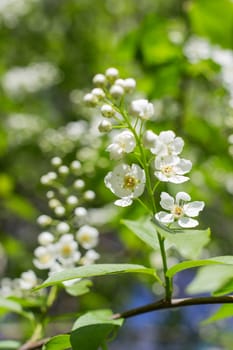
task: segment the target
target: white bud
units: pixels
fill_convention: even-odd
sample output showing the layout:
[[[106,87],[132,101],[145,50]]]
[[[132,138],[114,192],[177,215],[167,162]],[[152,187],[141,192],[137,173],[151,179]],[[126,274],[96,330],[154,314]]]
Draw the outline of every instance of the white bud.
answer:
[[[65,213],[65,208],[61,206],[56,206],[58,207],[54,208],[54,212],[58,217],[59,215],[59,217],[64,215]]]
[[[94,95],[91,93],[89,93],[85,95],[83,99],[83,100],[87,106],[92,107],[93,107],[97,106],[98,102],[98,98]]]
[[[108,68],[105,73],[105,74],[108,79],[108,80],[113,81],[117,79],[119,75],[119,71],[115,68],[111,67],[112,68]]]
[[[122,87],[124,90],[125,81],[122,79],[117,79],[116,81],[115,79],[114,85],[118,85]]]
[[[102,120],[104,121],[101,121],[98,127],[98,129],[99,131],[105,133],[103,132],[108,132],[112,130],[112,124],[111,122],[107,120]]]
[[[76,196],[72,195],[70,196],[66,199],[68,205],[69,204],[70,206],[74,206],[78,204],[78,198]]]
[[[75,173],[78,169],[79,171],[81,167],[81,163],[77,160],[74,160],[70,165],[71,170],[75,171]]]
[[[56,229],[58,233],[63,234],[69,232],[70,228],[70,226],[65,222],[60,222],[56,227]]]
[[[51,164],[56,167],[61,165],[62,163],[62,159],[59,157],[53,157],[51,160]]]
[[[151,130],[147,130],[144,134],[143,139],[143,143],[146,148],[151,148],[155,146],[155,142],[157,138],[157,135]]]
[[[49,200],[48,204],[51,209],[54,209],[62,204],[60,202],[58,199],[54,198],[53,198]]]
[[[124,90],[127,92],[131,92],[135,89],[136,85],[136,83],[135,79],[131,78],[128,78],[124,80]]]
[[[52,218],[49,216],[45,215],[41,215],[37,218],[37,222],[40,226],[44,227],[50,225],[52,222]]]
[[[112,85],[109,91],[111,95],[115,98],[118,98],[123,96],[124,94],[124,89],[119,85],[116,84]]]
[[[40,180],[41,184],[45,185],[49,185],[50,184],[50,180],[48,176],[46,175],[42,175],[44,176],[41,176]]]
[[[59,167],[58,170],[59,174],[64,175],[65,175],[69,174],[69,168],[67,166],[63,165]]]
[[[103,89],[99,88],[95,88],[90,92],[99,99],[103,99],[105,97],[105,93],[104,93]]]
[[[90,190],[89,190],[85,192],[84,195],[84,199],[89,200],[93,200],[95,197],[96,196],[94,191]]]
[[[106,83],[106,79],[105,75],[101,74],[96,74],[93,78],[93,84],[95,84],[97,86],[104,86]]]
[[[46,232],[41,232],[38,237],[38,240],[39,244],[45,246],[50,244],[54,241],[54,237],[52,233],[48,232],[44,231]]]
[[[78,189],[79,190],[84,188],[85,186],[85,182],[81,179],[79,179],[75,181],[73,185],[75,189]]]
[[[54,191],[49,191],[46,193],[46,197],[49,199],[53,198],[55,194]]]
[[[110,105],[104,104],[101,108],[101,112],[104,117],[109,118],[113,117],[115,115],[115,111]]]
[[[79,207],[75,209],[74,212],[75,216],[79,218],[87,217],[86,216],[87,214],[87,210],[83,207]]]

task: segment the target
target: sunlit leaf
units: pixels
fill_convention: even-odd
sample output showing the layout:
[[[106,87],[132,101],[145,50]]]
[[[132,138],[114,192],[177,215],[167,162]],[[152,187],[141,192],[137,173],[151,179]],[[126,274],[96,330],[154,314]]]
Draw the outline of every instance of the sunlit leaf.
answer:
[[[210,324],[211,323],[227,318],[233,317],[233,305],[231,304],[223,304],[225,305],[221,305],[219,309],[215,312],[208,318],[201,322],[202,325]]]
[[[21,344],[17,341],[9,340],[3,340],[5,341],[0,341],[0,349],[7,350],[15,349],[19,349],[20,345]]]
[[[60,272],[54,273],[41,285],[36,288],[37,289],[44,288],[52,285],[59,284],[64,281],[70,280],[78,278],[85,278],[89,277],[109,275],[125,273],[137,273],[148,274],[158,278],[154,270],[155,269],[147,268],[141,265],[127,264],[94,264],[92,265],[82,266],[80,267],[68,269]]]
[[[120,326],[122,326],[123,320],[121,319],[115,320],[111,319],[112,313],[110,310],[99,310],[90,312],[78,318],[73,327],[70,339],[71,341],[72,349],[77,350],[81,349],[84,350],[98,350],[101,345],[106,343],[108,338],[112,333],[117,331]]]
[[[197,258],[200,254],[204,246],[209,242],[210,238],[210,229],[203,230],[185,229],[174,230],[170,229],[165,226],[160,224],[156,219],[154,222],[158,232],[165,238],[166,238],[167,242],[174,246],[177,250],[184,258],[193,259]]]
[[[66,334],[63,334],[52,337],[43,347],[42,350],[62,350],[71,349],[70,339],[70,335]]]
[[[91,280],[86,280],[86,279],[77,282],[69,286],[65,286],[65,289],[67,293],[73,296],[77,296],[85,294],[89,292],[92,285],[93,284]]]
[[[200,260],[186,261],[185,261],[173,266],[167,271],[167,275],[168,277],[172,277],[177,273],[184,270],[196,267],[208,265],[219,264],[229,265],[233,265],[233,256],[218,256],[220,257],[215,257],[207,259]]]
[[[188,286],[186,291],[190,294],[196,294],[208,292],[211,293],[219,289],[231,279],[232,279],[233,273],[233,266],[225,265],[208,265],[210,266],[205,266],[199,269],[195,277],[192,281]]]

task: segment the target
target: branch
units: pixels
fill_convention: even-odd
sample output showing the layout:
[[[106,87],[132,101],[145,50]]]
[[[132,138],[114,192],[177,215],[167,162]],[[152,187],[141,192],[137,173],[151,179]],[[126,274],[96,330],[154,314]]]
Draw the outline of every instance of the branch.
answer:
[[[20,350],[37,350],[42,349],[43,345],[47,343],[48,342],[50,338],[46,338],[36,341],[29,341],[22,345],[19,349]]]
[[[155,311],[158,310],[174,308],[179,307],[191,306],[195,305],[212,304],[220,304],[233,303],[233,295],[226,295],[228,296],[210,297],[185,298],[177,299],[173,299],[169,301],[163,299],[156,302],[150,304],[144,305],[140,307],[128,310],[121,313],[114,314],[112,317],[114,319],[124,318],[128,318],[149,312]]]

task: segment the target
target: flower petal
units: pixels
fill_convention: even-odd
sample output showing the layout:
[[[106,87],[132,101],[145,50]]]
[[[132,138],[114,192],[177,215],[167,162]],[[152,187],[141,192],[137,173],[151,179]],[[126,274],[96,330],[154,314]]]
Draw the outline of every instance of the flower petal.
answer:
[[[120,199],[115,201],[114,203],[116,206],[125,207],[130,206],[133,202],[133,200],[129,197],[124,197]]]
[[[178,204],[181,200],[186,202],[191,200],[191,197],[185,192],[178,192],[176,195],[176,201]]]
[[[190,228],[195,227],[199,224],[197,220],[186,217],[183,217],[179,219],[178,222],[179,226],[183,227],[184,228]]]
[[[168,224],[173,222],[174,220],[174,215],[163,211],[160,212],[156,214],[155,213],[155,218],[159,221],[165,224]]]
[[[161,199],[160,204],[162,208],[168,210],[172,210],[172,209],[174,205],[174,198],[167,193],[166,192],[162,192],[160,197]]]
[[[190,217],[194,217],[198,216],[200,211],[203,210],[205,203],[201,201],[195,201],[184,205],[183,207],[184,211],[185,214]]]

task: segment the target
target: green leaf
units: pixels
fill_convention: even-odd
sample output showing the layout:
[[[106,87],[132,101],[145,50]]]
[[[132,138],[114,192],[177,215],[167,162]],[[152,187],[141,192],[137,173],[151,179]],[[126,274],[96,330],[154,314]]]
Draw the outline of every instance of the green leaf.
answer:
[[[233,273],[233,268],[232,266],[222,265],[218,265],[214,265],[206,266],[199,269],[195,277],[192,281],[188,286],[186,290],[189,294],[196,294],[209,292],[210,293],[216,291],[231,279],[232,279]]]
[[[124,273],[140,273],[152,275],[156,278],[159,278],[156,274],[154,269],[145,267],[141,265],[129,264],[95,264],[91,265],[83,266],[80,267],[68,269],[60,272],[54,273],[41,285],[35,288],[36,290],[57,284],[59,284],[64,281],[79,278],[84,278],[98,276],[110,275]]]
[[[68,334],[62,334],[53,337],[44,345],[42,350],[63,350],[70,349],[71,347],[70,339],[70,335]]]
[[[153,221],[160,235],[166,238],[167,242],[175,247],[177,250],[184,258],[193,259],[197,258],[200,254],[204,246],[209,242],[210,238],[210,229],[203,230],[185,229],[175,229],[173,230],[161,224],[155,219]]]
[[[131,231],[140,239],[155,250],[159,249],[159,244],[156,230],[155,226],[152,222],[149,217],[143,217],[145,218],[141,218],[138,220],[122,220],[121,222]]]
[[[207,259],[200,260],[186,261],[185,261],[173,266],[169,269],[168,268],[167,275],[168,277],[172,277],[177,273],[183,270],[184,270],[196,267],[208,265],[218,264],[233,265],[233,256],[218,256],[220,257],[215,257]]]
[[[231,278],[216,290],[213,293],[213,295],[218,296],[229,294],[233,292],[233,272],[232,274],[232,278]]]
[[[225,305],[221,305],[219,309],[208,318],[201,322],[202,325],[206,325],[223,319],[233,317],[233,305],[231,304],[223,304]]]
[[[228,47],[232,47],[233,31],[233,4],[231,0],[212,1],[206,0],[196,0],[191,3],[190,9],[190,13],[189,11],[193,31],[200,36],[204,36],[211,40],[212,42],[220,44],[222,46]],[[218,24],[221,17],[225,21],[221,21],[221,25]]]
[[[6,350],[15,349],[16,349],[16,350],[20,348],[20,343],[17,341],[7,340],[3,340],[5,341],[0,341],[0,349]]]
[[[31,320],[33,319],[33,314],[29,312],[24,311],[22,307],[18,302],[8,299],[1,297],[0,298],[0,314],[2,315],[6,313],[11,312],[19,314],[24,317]]]
[[[111,319],[112,313],[110,310],[98,310],[93,312],[89,312],[82,316],[78,318],[73,327],[70,339],[71,341],[72,349],[77,350],[81,349],[84,350],[98,350],[101,345],[106,343],[107,338],[114,332],[116,332],[121,325],[122,327],[123,319],[115,320]]]
[[[82,280],[75,283],[70,286],[65,286],[65,289],[67,293],[73,296],[79,296],[88,293],[90,290],[90,288],[93,284],[91,280]]]

